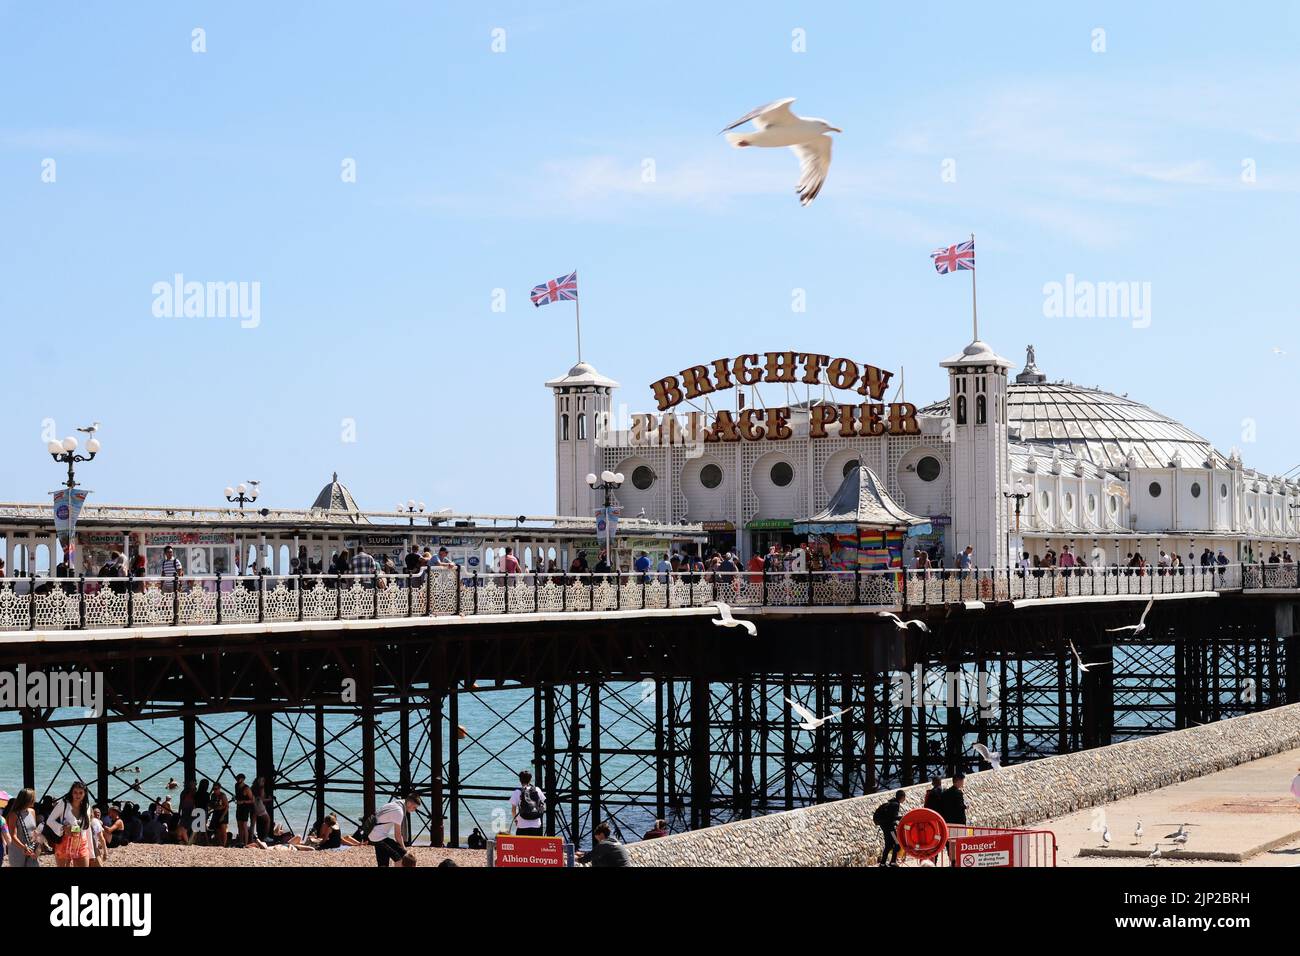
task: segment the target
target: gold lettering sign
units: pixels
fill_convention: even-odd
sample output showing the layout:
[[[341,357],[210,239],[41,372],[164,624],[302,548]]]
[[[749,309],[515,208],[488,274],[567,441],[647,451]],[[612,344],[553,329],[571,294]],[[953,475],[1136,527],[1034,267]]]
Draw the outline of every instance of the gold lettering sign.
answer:
[[[668,375],[651,385],[658,411],[663,414],[658,428],[653,428],[654,417],[646,416],[644,427],[633,427],[634,437],[664,445],[694,442],[781,441],[793,436],[790,407],[745,410],[735,413],[723,409],[715,413],[710,423],[701,412],[691,412],[683,425],[670,410],[681,403],[735,387],[761,383],[827,385],[839,390],[855,392],[867,400],[857,404],[820,403],[809,409],[809,438],[919,434],[916,408],[912,403],[883,401],[893,373],[855,360],[816,353],[781,351],[720,358],[682,370],[676,375]]]

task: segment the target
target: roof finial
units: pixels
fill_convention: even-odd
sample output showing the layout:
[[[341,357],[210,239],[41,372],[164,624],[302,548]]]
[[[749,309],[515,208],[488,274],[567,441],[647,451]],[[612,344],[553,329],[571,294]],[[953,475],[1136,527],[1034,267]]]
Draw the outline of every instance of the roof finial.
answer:
[[[1046,381],[1046,375],[1041,372],[1036,364],[1035,348],[1031,343],[1027,348],[1026,363],[1025,367],[1015,378],[1016,384],[1040,384]]]
[[[337,483],[338,477],[338,475],[336,471],[332,473],[332,481],[333,483]]]

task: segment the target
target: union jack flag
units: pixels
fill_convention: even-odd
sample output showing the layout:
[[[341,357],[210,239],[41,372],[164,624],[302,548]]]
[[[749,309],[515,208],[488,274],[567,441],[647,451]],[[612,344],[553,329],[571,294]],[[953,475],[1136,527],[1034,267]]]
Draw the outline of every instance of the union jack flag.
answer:
[[[946,274],[956,271],[973,271],[975,267],[975,258],[974,239],[936,250],[931,254],[937,273]]]
[[[576,271],[566,276],[557,278],[535,286],[530,293],[530,297],[536,307],[556,301],[574,301],[578,300],[577,275]]]

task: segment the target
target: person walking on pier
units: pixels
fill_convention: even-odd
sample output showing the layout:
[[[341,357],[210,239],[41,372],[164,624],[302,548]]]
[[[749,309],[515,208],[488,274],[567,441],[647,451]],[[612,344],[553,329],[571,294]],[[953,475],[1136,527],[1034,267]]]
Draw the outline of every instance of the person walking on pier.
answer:
[[[942,800],[943,794],[942,777],[936,775],[931,777],[931,788],[925,792],[923,804],[924,808],[932,810],[942,816]]]
[[[898,856],[901,848],[896,835],[898,825],[906,798],[906,792],[900,788],[891,799],[881,804],[873,814],[873,821],[882,832],[883,848],[879,863],[881,867],[896,867],[898,863]]]
[[[544,836],[543,819],[546,802],[545,794],[532,783],[532,777],[529,771],[525,770],[518,773],[519,785],[511,795],[510,802],[512,813],[512,819],[518,835]]]

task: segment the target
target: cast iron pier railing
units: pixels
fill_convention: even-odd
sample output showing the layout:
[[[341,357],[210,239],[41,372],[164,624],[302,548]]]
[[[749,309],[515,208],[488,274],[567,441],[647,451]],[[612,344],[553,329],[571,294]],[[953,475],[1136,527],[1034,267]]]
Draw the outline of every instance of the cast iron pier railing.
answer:
[[[1277,588],[1300,589],[1296,564],[1172,568],[977,569],[780,572],[669,572],[479,574],[441,568],[416,574],[332,575],[200,575],[179,577],[29,577],[0,579],[0,631],[334,621],[420,617],[664,610],[703,607],[719,601],[735,607],[866,607],[899,611],[960,603],[1215,592],[1221,590]]]

